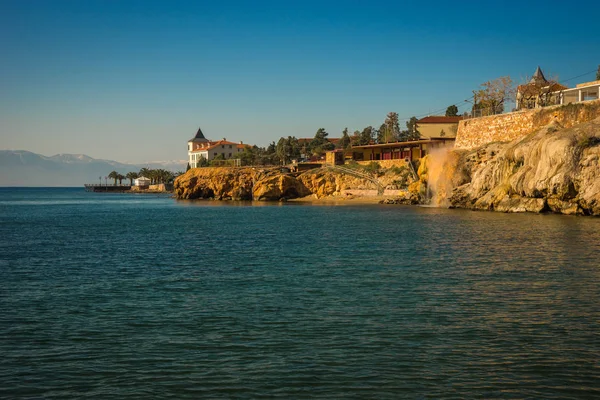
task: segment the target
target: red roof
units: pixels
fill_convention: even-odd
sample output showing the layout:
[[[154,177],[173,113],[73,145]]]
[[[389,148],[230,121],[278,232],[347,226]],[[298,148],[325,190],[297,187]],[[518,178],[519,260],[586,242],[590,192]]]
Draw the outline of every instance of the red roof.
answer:
[[[463,117],[461,116],[428,116],[417,121],[418,124],[431,123],[457,123],[463,119]]]

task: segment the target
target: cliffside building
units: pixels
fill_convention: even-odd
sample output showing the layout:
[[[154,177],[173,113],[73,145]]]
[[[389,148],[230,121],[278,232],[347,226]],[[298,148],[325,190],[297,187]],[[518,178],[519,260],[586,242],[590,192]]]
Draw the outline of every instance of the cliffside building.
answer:
[[[225,160],[232,159],[238,153],[242,152],[247,145],[240,141],[239,143],[228,141],[224,138],[222,140],[214,141],[208,140],[204,135],[200,128],[199,128],[195,136],[188,141],[188,161],[191,168],[195,168],[199,166],[202,158],[208,161],[211,161],[218,157],[219,157]]]
[[[457,133],[459,122],[464,118],[461,116],[428,116],[418,120],[416,125],[417,129],[420,134],[420,138],[426,140],[443,138],[441,139],[455,138]]]
[[[566,104],[573,103],[596,100],[600,99],[600,80],[599,80],[577,84],[575,88],[565,89],[560,93],[559,104]]]
[[[547,80],[539,66],[538,66],[534,74],[527,84],[517,86],[516,103],[516,110],[529,109],[551,105],[560,104],[560,92],[568,88],[555,81]]]
[[[575,88],[569,88],[551,80],[547,80],[539,66],[530,81],[526,84],[518,86],[516,100],[516,110],[529,109],[554,105],[559,105],[596,100],[600,99],[600,81],[594,81],[577,84]]]
[[[448,146],[452,146],[454,142],[454,138],[438,138],[434,139],[427,139],[411,141],[379,144],[375,144],[352,146],[352,159],[355,161],[369,161],[392,160],[405,160],[412,161],[419,160],[434,149]]]

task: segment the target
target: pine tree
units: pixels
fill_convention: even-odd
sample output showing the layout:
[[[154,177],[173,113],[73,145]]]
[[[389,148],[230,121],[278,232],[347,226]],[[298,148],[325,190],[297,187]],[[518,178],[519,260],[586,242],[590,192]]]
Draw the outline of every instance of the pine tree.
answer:
[[[458,109],[456,105],[452,105],[448,107],[445,114],[447,116],[457,116],[458,114]]]
[[[343,130],[342,134],[342,138],[341,136],[339,143],[339,147],[342,149],[346,149],[350,147],[351,145],[351,140],[348,134],[348,129],[347,127]]]

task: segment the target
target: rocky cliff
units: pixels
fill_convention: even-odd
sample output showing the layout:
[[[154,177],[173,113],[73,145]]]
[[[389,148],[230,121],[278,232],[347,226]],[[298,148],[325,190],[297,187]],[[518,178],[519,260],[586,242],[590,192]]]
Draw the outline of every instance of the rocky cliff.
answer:
[[[363,190],[374,190],[374,184],[371,180],[327,168],[321,168],[308,171],[301,174],[290,174],[280,172],[279,168],[207,168],[193,168],[175,180],[174,187],[175,197],[182,199],[248,200],[267,201],[275,201],[305,197],[311,195],[317,198],[321,198],[329,196],[342,196],[346,190],[354,189]],[[384,170],[373,170],[371,176],[377,179],[382,187],[393,189],[400,189],[407,186],[410,181],[410,170],[396,167]]]
[[[313,195],[317,198],[342,195],[345,190],[352,189],[373,189],[374,185],[372,181],[326,168],[321,168],[294,175],[280,172],[279,168],[193,168],[175,180],[174,189],[175,197],[182,199],[248,200],[273,201],[303,197]],[[409,170],[396,168],[388,171],[376,171],[375,175],[384,187],[395,188],[407,185]]]
[[[582,215],[600,215],[600,118],[565,129],[555,122],[531,134],[508,143],[491,143],[472,150],[454,150],[439,158],[428,157],[420,173],[427,185],[430,196],[420,187],[414,189],[435,203],[452,207],[509,212],[551,212]],[[445,171],[442,176],[431,173],[437,169]]]

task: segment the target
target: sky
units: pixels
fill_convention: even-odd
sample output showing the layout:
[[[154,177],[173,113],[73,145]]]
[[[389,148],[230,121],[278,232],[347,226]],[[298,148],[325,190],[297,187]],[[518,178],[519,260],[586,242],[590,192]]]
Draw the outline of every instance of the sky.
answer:
[[[46,155],[69,153],[133,163],[187,158],[187,142],[200,126],[208,139],[226,139],[265,146],[283,136],[313,137],[318,128],[325,128],[331,137],[339,137],[346,126],[351,132],[383,123],[388,112],[398,112],[400,119],[444,113],[446,106],[460,103],[461,113],[471,106],[464,102],[482,82],[507,75],[520,84],[540,65],[547,76],[557,78],[570,86],[593,79],[600,60],[600,30],[596,21],[600,11],[600,3],[593,1],[462,2],[444,1],[263,1],[43,0],[0,0],[0,149],[27,150]]]

